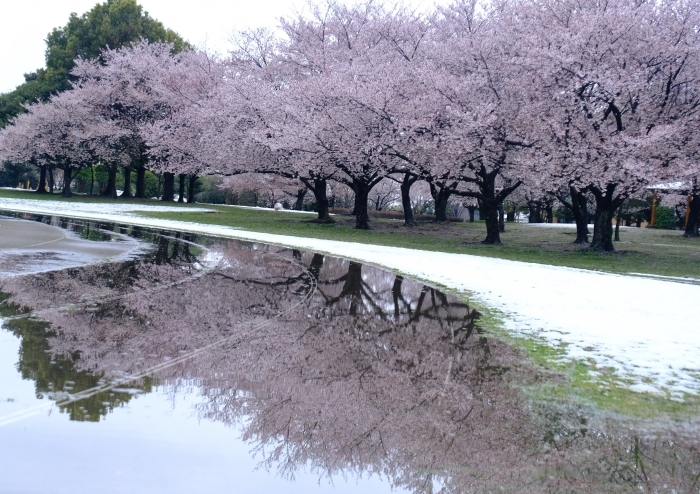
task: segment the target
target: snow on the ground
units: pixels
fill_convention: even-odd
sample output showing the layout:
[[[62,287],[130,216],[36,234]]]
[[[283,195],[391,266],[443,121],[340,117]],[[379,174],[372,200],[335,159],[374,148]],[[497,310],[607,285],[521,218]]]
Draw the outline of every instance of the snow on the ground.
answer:
[[[571,228],[576,229],[576,223],[522,223],[525,225],[535,227],[542,227],[563,228]],[[591,231],[594,227],[593,223],[588,225],[588,226]]]
[[[126,214],[132,216],[134,211],[173,212],[182,211],[199,212],[214,211],[203,207],[194,207],[185,209],[175,206],[162,206],[146,205],[127,203],[106,203],[98,202],[94,203],[68,202],[47,200],[25,199],[0,198],[0,205],[3,209],[15,211],[35,212],[41,214],[52,214],[74,216],[79,213],[94,214]]]
[[[521,223],[525,225],[532,227],[557,228],[563,228],[576,229],[576,223]],[[635,226],[622,226],[622,225],[618,228],[623,229],[635,229],[640,228]],[[592,232],[594,228],[594,224],[588,224],[589,230]]]
[[[0,198],[0,208],[43,214],[53,214],[126,223],[270,243],[325,253],[383,266],[411,276],[471,294],[480,304],[503,311],[507,330],[543,338],[555,345],[563,345],[569,358],[590,360],[600,367],[614,368],[621,378],[629,379],[633,390],[666,393],[680,400],[684,393],[700,394],[700,322],[697,309],[700,298],[700,285],[634,276],[628,276],[468,255],[420,251],[402,248],[250,232],[229,227],[144,218],[124,213],[125,205],[64,203],[49,201],[16,201]],[[141,210],[152,209],[141,205],[128,207]]]
[[[222,206],[236,208],[255,210],[267,211],[271,211],[278,212],[273,208],[262,207],[252,206],[229,205],[220,205]],[[283,209],[279,211],[290,213],[307,214],[315,215],[318,213],[311,211],[302,211],[286,209]],[[329,214],[332,216],[335,214]]]

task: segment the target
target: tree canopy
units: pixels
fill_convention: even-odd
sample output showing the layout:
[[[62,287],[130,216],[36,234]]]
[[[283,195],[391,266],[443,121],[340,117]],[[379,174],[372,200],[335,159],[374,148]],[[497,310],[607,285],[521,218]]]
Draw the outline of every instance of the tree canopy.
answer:
[[[4,127],[11,118],[24,111],[22,104],[38,101],[45,101],[54,93],[63,91],[71,87],[70,71],[74,68],[74,60],[78,57],[89,59],[97,58],[105,48],[119,48],[143,39],[153,42],[164,42],[172,44],[174,51],[181,51],[187,44],[177,33],[164,27],[162,23],[154,19],[134,0],[109,0],[97,4],[89,11],[79,16],[73,12],[65,26],[53,29],[47,36],[45,53],[46,67],[25,75],[25,83],[19,86],[13,91],[0,96],[0,127]]]

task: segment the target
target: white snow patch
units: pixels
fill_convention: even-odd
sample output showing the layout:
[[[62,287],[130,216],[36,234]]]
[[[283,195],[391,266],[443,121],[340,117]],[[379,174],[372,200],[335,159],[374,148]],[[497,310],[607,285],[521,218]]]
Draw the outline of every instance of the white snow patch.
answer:
[[[8,210],[42,214],[53,214],[77,217],[79,213],[94,214],[125,214],[131,216],[138,217],[133,211],[166,212],[206,212],[215,210],[198,207],[185,208],[174,206],[159,206],[125,203],[107,203],[99,202],[93,203],[67,202],[47,200],[25,199],[0,198],[0,208]]]
[[[230,207],[234,208],[247,209],[267,211],[280,212],[279,211],[291,213],[308,214],[313,215],[317,215],[317,213],[312,211],[302,211],[287,209],[275,210],[274,208],[260,207],[251,206],[231,205],[218,205],[221,206]],[[332,216],[335,214],[329,214]]]
[[[533,227],[538,227],[559,228],[569,228],[576,229],[576,223],[522,223],[525,225]],[[587,226],[592,230],[594,227],[593,223]]]
[[[52,214],[140,225],[147,227],[170,229],[274,244],[320,252],[383,266],[414,277],[472,294],[481,304],[503,311],[507,330],[546,339],[555,346],[563,345],[568,358],[592,360],[600,367],[613,367],[621,378],[630,379],[634,391],[667,394],[676,399],[682,399],[684,393],[700,394],[700,324],[697,311],[689,310],[700,302],[700,286],[666,280],[603,273],[578,269],[459,254],[420,251],[402,248],[251,232],[229,227],[178,221],[152,219],[112,212],[109,208],[124,207],[142,210],[154,210],[144,206],[88,204],[0,199],[0,208],[41,214]],[[634,301],[634,305],[620,303],[625,300]]]

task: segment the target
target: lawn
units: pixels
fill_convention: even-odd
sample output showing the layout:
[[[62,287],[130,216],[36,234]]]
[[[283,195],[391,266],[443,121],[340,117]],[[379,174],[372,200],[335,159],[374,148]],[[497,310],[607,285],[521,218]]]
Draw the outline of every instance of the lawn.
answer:
[[[575,237],[575,229],[506,223],[506,232],[501,235],[503,246],[488,246],[479,244],[485,236],[485,226],[483,222],[467,223],[444,223],[422,222],[415,228],[404,228],[401,221],[373,218],[371,231],[354,230],[354,217],[335,216],[336,223],[332,225],[321,225],[309,222],[314,216],[220,206],[214,206],[216,213],[190,212],[145,212],[140,214],[150,217],[238,227],[251,231],[410,248],[419,250],[469,254],[529,262],[596,270],[615,273],[637,273],[700,278],[700,240],[683,238],[680,231],[628,227],[621,229],[621,242],[616,243],[617,253],[591,252],[573,244]]]
[[[354,230],[354,218],[346,215],[334,215],[336,223],[331,225],[311,223],[314,215],[213,205],[204,205],[215,212],[202,212],[190,211],[191,205],[170,203],[182,207],[182,212],[140,212],[146,217],[228,226],[259,232],[410,248],[419,250],[469,254],[544,264],[573,267],[615,273],[640,273],[657,275],[700,278],[700,239],[684,239],[679,231],[627,227],[621,229],[621,241],[616,243],[617,253],[591,252],[573,244],[575,229],[506,223],[506,232],[501,235],[503,246],[486,246],[479,243],[485,236],[484,222],[467,223],[446,223],[422,222],[415,228],[405,228],[399,220],[372,218],[372,231]],[[37,199],[99,203],[113,203],[114,199],[79,196],[69,199],[54,195],[38,195],[20,191],[1,189],[0,197]],[[159,201],[128,199],[131,204],[164,205]]]

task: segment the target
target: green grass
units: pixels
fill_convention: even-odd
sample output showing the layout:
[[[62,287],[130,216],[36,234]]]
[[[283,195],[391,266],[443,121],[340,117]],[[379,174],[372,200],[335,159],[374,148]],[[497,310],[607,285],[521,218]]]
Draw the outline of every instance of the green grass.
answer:
[[[410,248],[419,250],[469,254],[560,266],[564,266],[622,274],[631,272],[667,276],[675,276],[700,278],[700,240],[683,238],[680,231],[661,230],[645,228],[622,228],[620,242],[616,242],[617,253],[590,252],[572,243],[575,237],[575,229],[539,227],[523,224],[507,223],[501,246],[486,246],[479,243],[485,236],[484,222],[438,224],[430,222],[420,223],[418,227],[411,229],[403,227],[401,221],[373,218],[371,231],[354,230],[354,218],[347,216],[334,216],[337,222],[331,225],[310,223],[314,215],[249,209],[226,206],[204,205],[215,213],[190,211],[190,208],[203,206],[171,203],[182,208],[181,212],[141,212],[144,217],[186,221],[205,224],[230,226],[256,232]],[[78,196],[68,200],[59,196],[30,194],[26,192],[0,189],[0,197],[22,198],[99,203],[115,201],[107,198]],[[159,201],[128,199],[128,203],[137,204],[163,205]]]
[[[479,324],[493,336],[507,342],[510,346],[520,349],[526,357],[528,362],[545,375],[534,384],[525,385],[524,390],[529,397],[537,402],[564,403],[575,403],[587,406],[593,405],[595,409],[625,417],[631,417],[644,420],[659,420],[664,419],[676,421],[700,416],[700,396],[685,394],[681,400],[667,395],[633,391],[629,389],[630,382],[623,378],[610,368],[600,368],[592,360],[566,359],[566,346],[552,346],[551,342],[531,336],[514,334],[504,328],[502,315],[499,311],[466,301],[481,313]]]
[[[142,214],[148,217],[236,227],[251,231],[409,248],[419,250],[469,254],[497,258],[618,273],[632,272],[668,276],[687,276],[700,278],[700,240],[684,239],[678,231],[626,228],[621,231],[621,242],[616,243],[617,253],[591,252],[574,245],[575,233],[574,229],[539,227],[522,224],[508,223],[502,238],[503,246],[488,246],[479,244],[485,236],[484,222],[439,224],[422,222],[416,229],[404,228],[401,221],[374,218],[371,231],[355,230],[351,216],[336,217],[337,223],[333,225],[321,225],[308,222],[314,216],[288,213],[215,206],[216,213],[185,212],[151,212]]]

